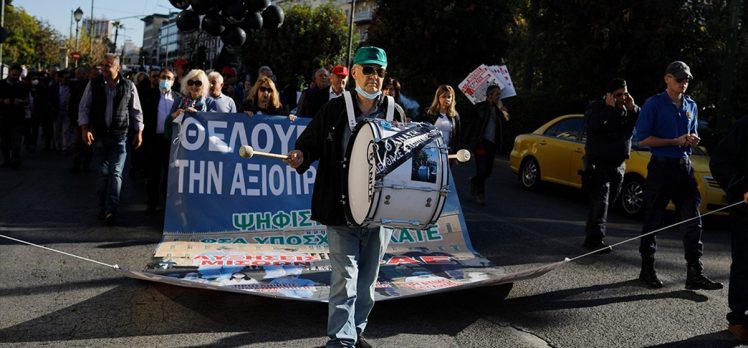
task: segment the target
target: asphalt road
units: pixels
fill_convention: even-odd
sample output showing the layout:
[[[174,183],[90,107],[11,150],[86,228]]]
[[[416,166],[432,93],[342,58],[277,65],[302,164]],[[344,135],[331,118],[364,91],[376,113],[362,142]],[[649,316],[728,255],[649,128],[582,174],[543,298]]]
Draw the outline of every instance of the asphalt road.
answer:
[[[654,291],[640,286],[636,280],[640,261],[636,242],[622,245],[611,254],[580,259],[536,279],[517,282],[506,300],[501,300],[491,289],[456,292],[380,303],[374,308],[366,335],[378,347],[733,347],[737,344],[726,330],[727,289],[709,292],[684,290],[685,268],[678,231],[660,233],[657,269],[666,287]],[[0,346],[86,346],[195,347],[204,346],[311,347],[325,344],[326,305],[177,287],[124,278],[113,269],[5,240],[0,237]],[[119,227],[105,227],[96,219],[95,174],[68,174],[70,158],[56,153],[29,154],[20,170],[0,169],[0,233],[111,264],[137,270],[144,268],[161,236],[159,216],[146,214],[142,180],[126,178]],[[488,205],[476,206],[467,193],[466,181],[472,167],[457,168],[455,175],[474,248],[500,266],[549,263],[580,255],[586,204],[580,192],[550,185],[536,192],[523,191],[505,161],[499,161],[489,182]],[[730,259],[726,219],[707,219],[704,233],[706,273],[715,279],[727,283]],[[612,213],[608,242],[617,242],[638,235],[641,223]]]

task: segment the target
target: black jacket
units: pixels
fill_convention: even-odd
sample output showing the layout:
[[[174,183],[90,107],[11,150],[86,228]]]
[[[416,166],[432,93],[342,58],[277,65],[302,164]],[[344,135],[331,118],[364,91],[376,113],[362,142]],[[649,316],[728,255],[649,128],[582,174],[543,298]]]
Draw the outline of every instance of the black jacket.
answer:
[[[300,100],[300,104],[297,110],[297,116],[304,117],[314,117],[324,104],[328,102],[330,87],[322,88],[315,88],[317,87],[305,90],[303,95]]]
[[[719,144],[715,150],[711,155],[710,165],[711,173],[728,195],[728,202],[730,203],[742,200],[745,192],[748,192],[748,117],[743,117],[735,123],[728,134]]]
[[[106,90],[106,82],[102,74],[89,82],[91,94],[91,104],[89,116],[89,121],[92,132],[97,136],[112,135],[119,136],[127,133],[130,125],[129,122],[130,117],[129,106],[133,102],[134,94],[131,93],[133,82],[121,76],[118,77],[116,88],[116,94],[113,100],[111,125],[107,126],[105,122],[105,113],[107,101]]]
[[[475,104],[474,109],[474,114],[470,118],[466,128],[466,133],[463,140],[463,143],[468,145],[468,149],[474,149],[484,137],[486,127],[488,126],[489,116],[492,106],[485,101]],[[504,124],[506,121],[501,110],[497,106],[493,106],[497,116],[495,136],[493,143],[500,147],[502,143],[502,135]]]
[[[348,179],[343,177],[343,159],[345,155],[342,142],[348,124],[344,97],[338,97],[324,104],[296,141],[295,148],[303,152],[305,161],[296,169],[299,174],[304,173],[314,161],[319,160],[312,197],[312,219],[326,225],[338,226],[347,224],[343,201],[343,181]],[[387,98],[380,97],[378,104],[378,112],[369,116],[373,117],[384,118],[387,107]],[[396,105],[394,120],[404,120],[404,112],[401,107]],[[361,112],[357,103],[357,96],[355,92],[351,92],[355,114],[359,116]]]
[[[452,126],[452,130],[450,142],[447,145],[449,149],[449,153],[453,154],[460,150],[462,145],[461,138],[462,134],[461,129],[461,121],[459,115],[455,115],[454,117],[447,117],[451,122]],[[433,115],[426,111],[423,115],[420,121],[435,124],[438,115]]]
[[[584,119],[586,136],[585,153],[587,164],[607,164],[617,166],[630,157],[631,140],[640,109],[636,104],[631,112],[623,108],[616,108],[606,105],[603,100],[590,102],[586,110]]]

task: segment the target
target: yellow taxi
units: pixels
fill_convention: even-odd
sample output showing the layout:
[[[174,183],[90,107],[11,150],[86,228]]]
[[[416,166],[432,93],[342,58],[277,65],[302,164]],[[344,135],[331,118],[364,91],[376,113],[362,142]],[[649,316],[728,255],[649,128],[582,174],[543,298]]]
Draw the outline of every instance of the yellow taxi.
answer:
[[[527,189],[534,189],[543,181],[579,188],[582,186],[580,173],[583,169],[583,158],[585,151],[586,134],[584,134],[583,114],[569,114],[551,120],[531,133],[518,135],[515,139],[510,156],[510,168],[516,173],[522,186]],[[641,215],[643,208],[643,186],[647,173],[647,167],[651,154],[647,148],[639,146],[636,137],[634,136],[630,158],[626,162],[626,169],[619,203],[626,214],[633,216]],[[691,157],[698,187],[702,200],[700,208],[701,213],[717,209],[726,205],[725,193],[710,173],[709,164],[709,156],[700,148],[694,148]],[[668,209],[674,209],[671,202]]]

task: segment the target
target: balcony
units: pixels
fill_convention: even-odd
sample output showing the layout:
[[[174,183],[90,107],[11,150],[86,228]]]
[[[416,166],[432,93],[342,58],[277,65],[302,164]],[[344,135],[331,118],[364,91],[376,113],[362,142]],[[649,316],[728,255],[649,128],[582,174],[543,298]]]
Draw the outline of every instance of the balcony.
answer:
[[[370,22],[373,18],[373,11],[369,10],[365,10],[367,11],[362,11],[355,14],[354,18],[354,22],[358,24],[359,23],[365,23]]]

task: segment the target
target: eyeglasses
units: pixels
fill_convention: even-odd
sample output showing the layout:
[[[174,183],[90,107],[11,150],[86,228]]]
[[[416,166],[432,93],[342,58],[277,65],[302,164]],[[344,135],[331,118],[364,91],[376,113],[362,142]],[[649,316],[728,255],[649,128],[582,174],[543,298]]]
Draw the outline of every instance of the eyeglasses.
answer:
[[[363,66],[362,69],[362,73],[365,75],[372,75],[376,73],[377,77],[384,78],[385,76],[386,71],[384,68],[372,66]]]
[[[202,85],[202,81],[198,80],[188,80],[187,83],[188,86],[193,86],[201,87]]]
[[[685,78],[677,78],[675,79],[677,83],[682,83],[686,82],[686,83],[690,82],[691,79],[687,77],[683,77]]]
[[[614,97],[620,98],[618,97],[628,97],[629,95],[629,93],[625,92],[618,92],[620,93],[616,93],[615,92]]]
[[[266,87],[260,87],[259,90],[260,92],[273,93],[273,92],[272,88]]]

